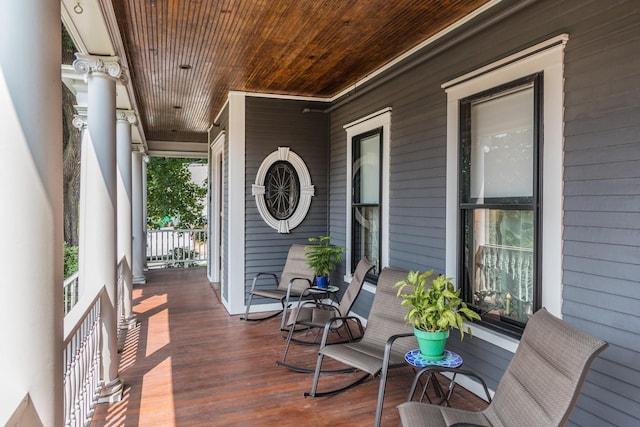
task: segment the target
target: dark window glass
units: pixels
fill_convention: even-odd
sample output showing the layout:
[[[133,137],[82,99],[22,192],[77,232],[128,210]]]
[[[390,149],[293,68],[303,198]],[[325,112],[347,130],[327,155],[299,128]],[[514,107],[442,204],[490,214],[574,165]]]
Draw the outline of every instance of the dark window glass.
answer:
[[[539,213],[541,194],[540,176],[541,134],[541,75],[534,75],[461,100],[460,104],[461,136],[460,216],[462,247],[460,274],[465,301],[480,313],[485,324],[515,335],[520,334],[530,315],[540,307],[541,292],[538,280],[541,219]]]
[[[285,220],[292,216],[298,205],[300,198],[300,185],[298,176],[296,170],[289,162],[283,161],[278,161],[273,164],[266,173],[265,180],[265,200],[268,211],[276,220]]]
[[[352,266],[355,266],[364,255],[376,266],[371,273],[375,277],[379,272],[380,247],[381,183],[381,165],[382,127],[373,131],[356,136],[352,139],[353,160],[352,171],[353,175],[352,184]]]

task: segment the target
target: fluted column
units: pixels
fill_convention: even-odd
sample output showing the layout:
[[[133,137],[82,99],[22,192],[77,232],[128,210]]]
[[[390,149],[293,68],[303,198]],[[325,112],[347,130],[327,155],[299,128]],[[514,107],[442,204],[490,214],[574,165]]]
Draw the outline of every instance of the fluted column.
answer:
[[[6,215],[0,248],[0,287],[3,296],[0,302],[0,376],[3,380],[0,395],[0,419],[7,420],[24,398],[28,398],[27,409],[21,414],[20,425],[63,426],[63,305],[62,296],[63,270],[63,237],[62,126],[60,67],[60,2],[35,0],[15,1],[0,1],[0,111],[0,202]]]
[[[132,311],[133,276],[132,271],[132,241],[133,237],[132,224],[132,168],[131,145],[131,126],[136,123],[136,117],[134,112],[129,110],[117,110],[116,117],[117,163],[117,230],[118,266],[121,273],[123,299],[123,327],[128,328],[135,325],[135,316]]]
[[[147,282],[144,273],[144,266],[146,255],[146,245],[143,226],[145,222],[143,214],[143,177],[142,173],[143,169],[143,158],[142,153],[138,151],[131,152],[132,174],[132,206],[133,216],[132,221],[133,243],[133,258],[132,262],[133,284],[143,284]]]
[[[106,293],[101,299],[102,321],[102,377],[104,385],[100,401],[116,401],[121,398],[122,384],[118,376],[118,345],[116,259],[116,223],[117,201],[116,166],[115,84],[121,73],[118,57],[103,57],[80,54],[76,54],[77,59],[72,63],[75,70],[85,74],[88,90],[87,138],[83,147],[83,179],[80,204],[84,206],[80,234],[79,269],[85,282],[83,286],[88,290],[95,291],[105,285]]]

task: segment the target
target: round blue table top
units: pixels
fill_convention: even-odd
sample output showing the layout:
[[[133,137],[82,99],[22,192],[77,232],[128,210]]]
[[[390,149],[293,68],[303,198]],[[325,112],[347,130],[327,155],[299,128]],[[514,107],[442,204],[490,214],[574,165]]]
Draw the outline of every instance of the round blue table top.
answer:
[[[406,353],[405,358],[406,362],[416,367],[438,366],[452,368],[456,368],[462,365],[463,359],[456,353],[446,350],[444,351],[445,355],[443,359],[436,361],[426,360],[420,353],[419,348]]]

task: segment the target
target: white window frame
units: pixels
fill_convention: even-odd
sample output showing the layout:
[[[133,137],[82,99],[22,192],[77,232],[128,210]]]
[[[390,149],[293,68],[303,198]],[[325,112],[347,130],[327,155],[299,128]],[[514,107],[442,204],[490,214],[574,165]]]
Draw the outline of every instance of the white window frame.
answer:
[[[266,157],[261,164],[257,173],[255,182],[252,186],[252,194],[255,198],[258,211],[265,222],[279,233],[286,234],[302,223],[308,213],[311,203],[311,199],[315,194],[315,190],[314,186],[311,182],[311,177],[306,164],[300,156],[294,152],[288,147],[278,147],[278,149]],[[288,219],[277,219],[269,212],[265,198],[265,182],[266,176],[271,166],[280,161],[284,161],[289,163],[296,171],[300,185],[300,192],[299,201],[295,211]]]
[[[347,133],[346,188],[346,230],[345,257],[347,265],[347,271],[344,279],[346,282],[350,281],[355,265],[351,265],[352,243],[352,196],[353,164],[352,141],[354,137],[378,128],[382,128],[382,166],[381,174],[382,198],[381,202],[382,206],[380,222],[381,232],[380,241],[381,249],[379,270],[389,265],[389,180],[390,160],[391,106],[379,111],[343,126]],[[375,288],[369,290],[375,292]]]
[[[447,182],[446,223],[446,275],[455,279],[458,271],[459,237],[458,210],[459,206],[458,191],[459,163],[459,101],[464,98],[538,72],[543,72],[543,133],[542,182],[543,193],[541,262],[542,306],[555,315],[561,318],[562,298],[562,241],[563,191],[564,101],[563,78],[564,48],[568,40],[568,35],[562,34],[450,81],[442,85],[447,94]],[[518,341],[492,330],[471,324],[474,335],[513,352],[517,349]]]

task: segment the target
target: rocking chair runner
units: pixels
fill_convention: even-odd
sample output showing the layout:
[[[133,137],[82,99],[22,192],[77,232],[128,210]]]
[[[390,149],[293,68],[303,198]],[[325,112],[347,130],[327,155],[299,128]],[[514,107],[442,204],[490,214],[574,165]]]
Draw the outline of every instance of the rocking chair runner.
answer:
[[[576,403],[589,368],[594,359],[608,346],[605,342],[589,335],[548,313],[545,309],[540,309],[528,322],[518,348],[500,383],[490,404],[485,410],[478,412],[466,411],[418,402],[406,402],[398,406],[403,427],[426,426],[430,427],[465,426],[513,426],[528,427],[565,425]],[[421,375],[430,369],[425,369],[417,374],[410,395],[410,399]],[[447,368],[437,369],[446,372]],[[457,374],[465,374],[458,370]]]
[[[346,341],[354,341],[348,322],[340,320],[333,321],[333,319],[348,315],[354,302],[359,294],[364,282],[367,272],[375,266],[364,257],[358,264],[354,272],[350,283],[343,295],[338,306],[330,304],[322,304],[312,301],[301,303],[298,307],[291,310],[290,318],[287,325],[289,329],[286,345],[282,360],[276,362],[277,365],[286,367],[297,372],[314,372],[314,369],[305,368],[286,363],[286,358],[292,341],[304,344],[317,344],[317,342],[302,342],[293,338],[294,333],[299,329],[298,326],[302,326],[306,332],[310,329],[321,329],[328,323],[331,330],[338,331],[343,330],[346,336]],[[360,329],[360,335],[358,338],[362,336],[364,332],[359,323]]]
[[[305,296],[308,288],[312,285],[314,277],[314,271],[308,266],[305,254],[305,245],[293,244],[289,250],[286,262],[279,281],[276,273],[271,273],[261,272],[254,276],[245,315],[241,320],[254,321],[265,320],[276,316],[282,313],[282,317],[280,329],[283,330],[290,298]],[[282,310],[271,315],[259,318],[249,318],[249,313],[254,296],[279,300],[282,305]],[[271,277],[276,287],[269,288],[257,287],[257,282],[265,277]]]
[[[404,319],[408,307],[403,307],[396,295],[396,290],[392,288],[395,283],[407,277],[408,272],[386,267],[379,275],[376,291],[364,334],[361,340],[355,342],[335,344],[326,344],[330,325],[325,325],[324,331],[311,390],[306,396],[318,397],[331,395],[341,392],[361,383],[369,377],[380,376],[380,380],[376,412],[375,425],[380,426],[387,373],[389,369],[408,365],[404,361],[405,353],[415,348],[417,344],[411,328]],[[341,388],[334,390],[321,392],[317,391],[324,356],[332,358],[348,366],[365,372],[364,376]],[[355,319],[359,323],[359,318],[345,317],[340,319]]]

